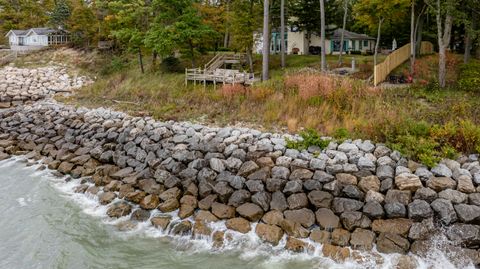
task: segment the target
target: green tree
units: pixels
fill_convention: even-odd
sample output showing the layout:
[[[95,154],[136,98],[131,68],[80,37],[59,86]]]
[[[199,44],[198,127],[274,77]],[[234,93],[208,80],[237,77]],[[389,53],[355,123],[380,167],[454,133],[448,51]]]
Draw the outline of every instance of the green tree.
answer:
[[[40,27],[46,25],[49,19],[48,13],[51,9],[54,3],[50,0],[36,1],[38,0],[24,0],[20,1],[16,0],[0,0],[0,33],[2,37],[5,34],[10,30],[15,29],[26,29],[34,27]]]
[[[196,57],[197,49],[205,44],[214,37],[218,37],[217,33],[207,24],[197,8],[194,6],[194,2],[187,0],[154,0],[152,4],[152,8],[157,15],[151,24],[145,38],[145,44],[150,48],[163,56],[171,54],[177,48],[185,49],[185,53],[190,58],[192,66],[196,67]]]
[[[145,35],[148,29],[150,17],[150,7],[149,2],[141,0],[136,0],[132,1],[128,0],[117,0],[108,2],[108,6],[111,12],[110,16],[106,17],[107,21],[112,24],[112,35],[119,40],[128,50],[137,52],[141,71],[144,73],[143,56],[144,43]]]
[[[355,18],[359,24],[367,26],[370,30],[377,29],[377,39],[375,47],[374,60],[374,65],[377,65],[377,60],[378,52],[381,40],[382,26],[385,21],[392,23],[394,23],[398,20],[404,20],[409,18],[404,14],[408,14],[409,0],[391,0],[387,1],[383,0],[359,0],[354,6]]]
[[[231,4],[231,14],[229,14],[231,21],[230,29],[232,48],[246,53],[250,71],[253,73],[253,47],[255,43],[254,32],[258,30],[261,26],[262,12],[261,8],[262,6],[260,1],[256,0],[234,0]]]
[[[49,23],[54,27],[59,28],[65,28],[67,21],[69,18],[71,14],[71,9],[67,2],[63,0],[59,1],[57,1],[53,10],[50,15]]]
[[[85,47],[87,49],[96,38],[98,33],[98,25],[99,23],[94,13],[96,7],[92,4],[89,8],[83,0],[78,0],[73,2],[73,6],[72,13],[67,23],[67,28],[70,32],[72,36],[72,42],[76,45]]]

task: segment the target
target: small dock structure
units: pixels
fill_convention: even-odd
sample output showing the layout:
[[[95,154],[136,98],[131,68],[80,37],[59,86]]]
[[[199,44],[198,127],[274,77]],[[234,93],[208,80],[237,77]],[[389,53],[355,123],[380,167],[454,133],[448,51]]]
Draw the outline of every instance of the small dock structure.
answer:
[[[252,85],[256,80],[254,74],[243,71],[239,69],[226,69],[227,65],[231,65],[233,67],[242,65],[245,61],[245,54],[231,54],[219,53],[212,58],[208,63],[204,65],[204,68],[185,68],[185,85],[187,85],[189,81],[193,81],[194,85],[202,83],[205,87],[207,83],[213,83],[215,87],[217,83],[228,84],[235,84]]]

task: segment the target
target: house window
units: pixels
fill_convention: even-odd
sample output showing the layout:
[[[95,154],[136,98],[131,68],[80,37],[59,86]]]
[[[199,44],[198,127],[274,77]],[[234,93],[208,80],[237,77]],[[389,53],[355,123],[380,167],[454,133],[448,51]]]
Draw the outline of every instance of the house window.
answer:
[[[340,44],[341,44],[339,40],[334,40],[332,44],[333,44],[333,51],[337,52],[340,51]],[[343,51],[347,51],[347,42],[349,41],[344,41],[343,46]]]
[[[363,42],[363,46],[366,47],[368,47],[368,40],[364,40]]]

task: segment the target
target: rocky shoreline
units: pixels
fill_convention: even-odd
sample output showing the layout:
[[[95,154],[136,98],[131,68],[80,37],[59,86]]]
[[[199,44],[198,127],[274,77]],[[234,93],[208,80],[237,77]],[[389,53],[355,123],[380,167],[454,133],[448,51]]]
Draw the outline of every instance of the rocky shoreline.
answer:
[[[0,108],[7,108],[25,103],[44,99],[52,96],[57,93],[67,93],[92,83],[90,79],[84,76],[70,76],[65,68],[57,66],[48,66],[50,67],[28,68],[5,67],[0,69]]]
[[[228,239],[222,231],[212,231],[211,222],[224,221],[227,228],[242,233],[254,231],[260,239],[273,245],[278,245],[282,238],[286,238],[285,248],[292,251],[311,251],[313,242],[322,244],[323,255],[339,260],[354,256],[357,251],[368,251],[375,247],[380,253],[392,253],[426,255],[429,250],[431,239],[440,234],[444,235],[450,240],[443,246],[445,250],[469,258],[476,264],[480,263],[480,169],[477,155],[442,161],[439,165],[431,169],[409,160],[383,145],[361,140],[348,140],[341,143],[331,142],[325,150],[313,147],[303,151],[286,148],[286,139],[300,139],[289,135],[265,133],[245,128],[213,128],[189,123],[159,122],[149,118],[133,117],[112,110],[76,108],[47,101],[0,110],[0,159],[5,159],[14,154],[23,154],[32,159],[42,159],[45,165],[73,178],[84,178],[84,182],[75,191],[97,195],[100,203],[109,207],[107,214],[112,218],[129,216],[132,222],[149,220],[158,229],[171,229],[171,234],[191,234],[195,236],[209,236],[217,246]],[[172,211],[183,220],[170,227]],[[151,211],[157,209],[166,214],[152,215]]]

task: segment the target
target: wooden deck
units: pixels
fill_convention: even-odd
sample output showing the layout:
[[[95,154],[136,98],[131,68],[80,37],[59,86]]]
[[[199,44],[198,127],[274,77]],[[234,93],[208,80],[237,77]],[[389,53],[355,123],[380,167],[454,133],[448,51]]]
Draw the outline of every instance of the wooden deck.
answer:
[[[253,73],[249,73],[234,69],[227,69],[225,68],[227,64],[236,65],[236,64],[241,65],[245,60],[245,55],[241,54],[217,54],[202,68],[185,69],[185,84],[187,85],[189,81],[193,81],[194,85],[203,83],[205,87],[207,83],[213,83],[215,87],[216,83],[229,84],[235,84],[252,85],[256,80]]]

